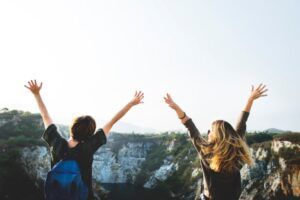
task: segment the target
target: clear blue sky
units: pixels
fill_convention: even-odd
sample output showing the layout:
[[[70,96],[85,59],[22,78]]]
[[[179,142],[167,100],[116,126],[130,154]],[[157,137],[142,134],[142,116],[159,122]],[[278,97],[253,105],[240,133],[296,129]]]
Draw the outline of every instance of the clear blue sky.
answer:
[[[76,115],[89,114],[100,120],[107,120],[130,99],[136,88],[145,91],[145,104],[133,109],[122,121],[162,131],[183,128],[174,114],[163,102],[163,95],[169,91],[174,98],[194,120],[201,131],[206,131],[214,119],[224,119],[234,124],[247,99],[252,84],[266,83],[269,88],[269,96],[255,103],[248,124],[249,130],[261,130],[273,127],[289,130],[300,131],[300,11],[300,0],[276,1],[166,1],[124,0],[114,1],[58,0],[48,1],[32,0],[22,1],[11,0],[0,2],[0,56],[1,76],[0,83],[1,93],[0,106],[37,112],[38,110],[32,97],[23,86],[27,80],[35,78],[44,82],[42,94],[51,114],[56,122],[67,123]]]

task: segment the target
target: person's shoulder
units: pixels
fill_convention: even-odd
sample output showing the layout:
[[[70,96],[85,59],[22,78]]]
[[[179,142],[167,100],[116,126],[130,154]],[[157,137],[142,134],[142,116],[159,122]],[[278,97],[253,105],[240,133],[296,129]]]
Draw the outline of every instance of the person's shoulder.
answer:
[[[94,139],[99,140],[99,139],[105,141],[105,144],[107,139],[107,138],[105,133],[103,129],[101,128],[97,129],[97,130],[90,139]]]
[[[45,132],[57,131],[57,126],[53,123],[49,125],[45,128]]]
[[[58,131],[57,126],[54,124],[50,124],[45,130],[42,136],[42,139],[46,141],[50,146],[52,146],[59,141],[61,141],[63,139]]]
[[[99,128],[101,129],[97,129],[97,130],[85,143],[89,145],[92,149],[93,152],[96,152],[99,147],[105,144],[106,144],[107,140],[106,136],[103,130],[103,129]]]

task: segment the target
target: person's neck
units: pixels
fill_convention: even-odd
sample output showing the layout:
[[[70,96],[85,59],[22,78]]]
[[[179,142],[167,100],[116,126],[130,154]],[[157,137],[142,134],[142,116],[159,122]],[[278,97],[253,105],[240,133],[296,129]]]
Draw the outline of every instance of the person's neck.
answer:
[[[75,140],[71,137],[70,137],[68,141],[68,146],[71,148],[75,147],[79,142]]]

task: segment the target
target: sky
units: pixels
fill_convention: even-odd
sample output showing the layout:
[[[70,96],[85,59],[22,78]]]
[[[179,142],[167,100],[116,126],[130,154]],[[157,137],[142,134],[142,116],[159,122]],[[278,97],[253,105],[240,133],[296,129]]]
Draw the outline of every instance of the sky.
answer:
[[[268,96],[255,102],[248,121],[248,130],[264,130],[270,128],[277,128],[285,130],[300,131],[300,15],[300,0],[276,1],[263,1],[259,0],[247,1],[155,0],[151,1],[141,0],[114,0],[110,1],[90,0],[55,0],[51,1],[31,0],[2,0],[0,4],[0,66],[1,72],[0,87],[1,91],[0,106],[34,112],[39,112],[33,97],[24,86],[29,79],[36,79],[44,82],[41,94],[55,123],[69,124],[75,116],[89,114],[96,118],[100,127],[131,99],[135,90],[142,90],[145,94],[144,104],[135,107],[120,121],[143,127],[152,128],[159,132],[171,130],[185,130],[174,112],[164,102],[163,97],[168,91],[173,98],[195,122],[200,131],[208,131],[213,120],[222,119],[235,124],[248,98],[252,84],[265,83],[269,89]]]

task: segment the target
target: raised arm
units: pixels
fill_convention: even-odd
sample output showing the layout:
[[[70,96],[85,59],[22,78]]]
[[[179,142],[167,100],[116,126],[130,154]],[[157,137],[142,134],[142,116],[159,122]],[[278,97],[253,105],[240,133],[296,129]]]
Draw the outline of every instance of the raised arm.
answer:
[[[202,137],[201,136],[199,131],[193,122],[191,118],[189,118],[183,110],[175,103],[170,95],[171,94],[166,94],[166,96],[164,98],[165,101],[168,105],[170,107],[176,112],[177,116],[188,130],[193,144],[195,148],[198,152],[201,158],[204,158],[204,153],[203,154],[202,148],[203,146],[207,146],[208,144],[208,142]],[[203,159],[203,163],[207,165],[207,162]]]
[[[183,123],[189,131],[191,138],[200,138],[200,133],[197,128],[194,124],[192,120],[186,114],[181,108],[178,104],[175,103],[170,94],[167,93],[165,97],[164,98],[165,101],[168,105],[171,108],[176,112],[177,116],[181,121],[182,125]]]
[[[136,91],[134,96],[132,100],[123,107],[110,121],[104,125],[103,130],[106,136],[108,136],[110,131],[114,124],[124,116],[133,106],[143,103],[144,93],[143,94],[140,90],[139,92]]]
[[[23,85],[31,91],[35,98],[39,108],[45,128],[46,128],[53,123],[53,122],[44,103],[40,94],[40,91],[42,87],[42,82],[39,84],[38,85],[36,80],[30,80],[29,82],[28,80],[28,85]]]
[[[165,102],[167,103],[169,107],[173,109],[176,113],[178,117],[184,125],[185,123],[189,118],[183,110],[175,103],[170,94],[167,93],[165,97],[164,98]]]
[[[255,88],[252,84],[252,87],[251,92],[246,104],[236,126],[236,130],[239,135],[243,137],[246,131],[246,122],[248,118],[250,111],[255,100],[261,98],[259,97],[263,97],[267,96],[266,92],[269,90],[266,87],[266,85],[260,84],[259,86]]]

